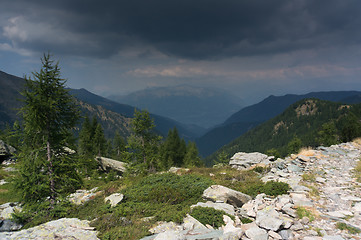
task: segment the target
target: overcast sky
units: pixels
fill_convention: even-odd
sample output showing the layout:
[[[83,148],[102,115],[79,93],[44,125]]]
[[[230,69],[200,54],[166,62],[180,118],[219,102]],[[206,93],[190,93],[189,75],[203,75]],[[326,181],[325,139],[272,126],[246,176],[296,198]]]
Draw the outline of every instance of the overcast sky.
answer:
[[[271,95],[280,95],[288,93],[306,93],[312,91],[345,90],[361,90],[361,1],[357,0],[261,0],[133,0],[129,1],[119,0],[0,0],[0,70],[21,77],[41,68],[40,58],[44,52],[50,51],[59,62],[63,77],[68,79],[68,86],[74,88],[85,88],[91,91],[105,96],[118,93],[122,94],[150,87],[190,84],[198,86],[219,87],[228,90],[247,100],[255,101]]]

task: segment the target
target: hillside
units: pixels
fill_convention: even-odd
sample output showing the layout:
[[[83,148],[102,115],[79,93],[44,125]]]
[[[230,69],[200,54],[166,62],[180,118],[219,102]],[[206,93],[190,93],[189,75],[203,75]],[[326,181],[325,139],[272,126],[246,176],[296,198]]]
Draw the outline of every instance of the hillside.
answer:
[[[80,100],[89,103],[93,105],[98,105],[103,107],[111,111],[124,115],[125,117],[132,118],[134,113],[135,107],[129,105],[123,104],[118,103],[97,95],[90,92],[85,89],[71,89],[70,93]],[[156,129],[161,135],[166,136],[169,130],[177,127],[180,136],[188,140],[193,139],[201,134],[203,132],[198,132],[198,128],[197,128],[192,125],[185,125],[169,118],[150,113],[151,118],[153,118],[156,126]]]
[[[200,152],[203,156],[207,156],[211,154],[219,148],[235,139],[243,134],[251,128],[272,118],[280,114],[288,107],[292,104],[302,99],[309,98],[314,98],[336,102],[353,103],[360,103],[361,101],[360,96],[361,92],[357,91],[331,91],[329,92],[313,92],[301,95],[289,94],[282,96],[271,96],[256,104],[244,108],[231,116],[222,124],[210,130],[196,141],[199,147]]]
[[[0,129],[3,129],[6,125],[8,123],[12,124],[18,117],[16,114],[17,110],[21,106],[21,102],[17,100],[22,96],[18,93],[22,88],[24,83],[24,79],[17,77],[11,75],[4,72],[0,71]]]
[[[241,100],[237,97],[232,95],[224,90],[202,87],[198,87],[186,85],[179,85],[181,86],[167,87],[149,88],[132,93],[125,96],[116,96],[118,95],[109,96],[109,98],[117,102],[129,104],[142,109],[146,109],[150,112],[168,117],[182,123],[198,125],[204,128],[209,128],[222,122],[228,117],[241,108]]]
[[[120,131],[126,136],[129,135],[129,129],[127,130],[129,123],[129,118],[132,118],[135,107],[129,105],[121,104],[114,102],[83,89],[70,89],[70,93],[75,96],[78,100],[85,104],[80,104],[81,110],[82,112],[88,114],[91,118],[94,114],[103,126],[106,135],[111,136],[114,134],[114,130],[120,127]],[[20,93],[25,83],[24,79],[0,71],[0,129],[2,129],[8,124],[12,125],[15,120],[20,119],[17,114],[18,110],[21,106],[21,102],[18,101],[21,97]],[[169,129],[177,127],[180,135],[186,139],[193,139],[201,134],[203,132],[197,132],[199,129],[193,126],[189,126],[183,125],[171,119],[152,114],[151,117],[155,119],[156,129],[161,135],[167,135]],[[107,116],[105,121],[104,113]]]
[[[275,149],[282,156],[288,155],[288,146],[289,142],[296,138],[301,139],[301,146],[316,146],[323,143],[320,137],[320,131],[323,130],[323,125],[327,123],[333,125],[335,128],[330,130],[337,140],[346,141],[352,139],[352,135],[357,136],[361,134],[361,123],[357,120],[361,119],[361,104],[352,105],[348,105],[315,99],[304,99],[290,106],[281,114],[249,131],[223,147],[206,159],[208,163],[215,159],[217,154],[224,151],[230,156],[237,152],[243,151],[248,152],[258,151],[264,153],[271,149]]]

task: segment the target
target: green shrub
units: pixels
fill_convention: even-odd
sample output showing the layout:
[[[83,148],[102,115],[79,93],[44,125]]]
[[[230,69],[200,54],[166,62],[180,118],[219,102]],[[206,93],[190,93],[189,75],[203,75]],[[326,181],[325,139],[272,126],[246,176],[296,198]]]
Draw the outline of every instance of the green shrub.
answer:
[[[353,227],[341,222],[338,222],[336,225],[337,228],[341,230],[346,230],[351,234],[357,234],[361,232],[360,229],[358,229],[354,227]]]
[[[179,204],[185,201],[195,201],[199,200],[204,190],[208,187],[214,183],[211,180],[200,176],[194,175],[185,175],[179,176],[174,174],[168,173],[160,174],[150,175],[146,177],[136,184],[131,186],[124,191],[127,201],[140,202],[156,203]]]
[[[223,224],[224,226],[223,215],[227,215],[231,217],[234,221],[234,216],[232,216],[228,214],[223,211],[208,207],[197,207],[193,208],[190,215],[195,218],[200,222],[205,225],[205,224],[209,224],[215,228],[220,228]]]
[[[266,183],[260,183],[251,185],[247,190],[246,193],[247,194],[253,197],[261,193],[265,193],[267,195],[272,196],[276,196],[284,194],[286,194],[290,188],[288,184],[286,183],[280,182],[270,181]]]
[[[254,222],[250,219],[246,217],[243,217],[240,219],[243,224],[251,223]]]
[[[304,217],[308,217],[311,222],[315,219],[315,217],[313,213],[309,210],[303,207],[297,207],[296,212],[296,213],[298,217],[298,218],[302,219]]]

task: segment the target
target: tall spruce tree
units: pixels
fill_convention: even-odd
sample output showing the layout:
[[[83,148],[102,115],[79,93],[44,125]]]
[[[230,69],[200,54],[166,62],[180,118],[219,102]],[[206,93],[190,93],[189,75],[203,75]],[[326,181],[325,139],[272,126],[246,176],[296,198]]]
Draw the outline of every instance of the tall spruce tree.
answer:
[[[32,77],[25,77],[26,81],[25,90],[21,93],[24,97],[24,105],[19,112],[23,115],[24,127],[23,145],[19,159],[20,166],[18,178],[16,184],[21,193],[22,201],[29,204],[35,204],[49,200],[50,209],[53,209],[60,195],[66,194],[80,186],[81,180],[76,171],[75,164],[71,154],[66,149],[66,147],[71,147],[73,141],[71,130],[75,125],[79,117],[79,110],[73,98],[65,88],[66,80],[61,78],[58,63],[54,63],[49,54],[44,54],[42,60],[42,66],[39,72],[33,72]]]

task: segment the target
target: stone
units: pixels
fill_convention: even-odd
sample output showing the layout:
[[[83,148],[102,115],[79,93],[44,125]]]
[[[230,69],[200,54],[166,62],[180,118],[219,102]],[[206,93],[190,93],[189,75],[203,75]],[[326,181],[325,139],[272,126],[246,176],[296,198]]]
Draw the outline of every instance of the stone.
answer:
[[[282,230],[277,233],[283,238],[281,239],[285,240],[292,239],[293,237],[292,231],[290,230]]]
[[[352,209],[353,209],[354,212],[361,212],[361,203],[359,202],[355,204]]]
[[[209,207],[226,212],[226,213],[231,215],[235,215],[235,211],[234,206],[226,203],[220,202],[215,202],[207,201],[206,203],[200,202],[199,201],[196,205],[192,205],[191,208],[192,210],[195,207]]]
[[[318,183],[325,183],[326,181],[326,179],[321,177],[316,177],[315,181]]]
[[[191,170],[187,168],[185,168],[171,167],[168,171],[168,172],[176,174],[181,174],[183,172],[188,172]]]
[[[262,163],[267,165],[271,163],[267,155],[261,153],[255,152],[251,153],[239,152],[232,156],[230,161],[229,164],[231,167],[236,168],[240,170],[249,169],[251,166]]]
[[[258,227],[253,227],[245,231],[245,235],[249,238],[253,240],[268,240],[268,235],[267,231]]]
[[[301,222],[297,221],[294,221],[294,222],[290,229],[294,231],[299,231],[304,229],[303,223],[302,225]]]
[[[175,222],[159,222],[157,226],[154,227],[149,230],[152,234],[162,233],[168,231],[176,231],[178,232],[183,230],[183,227],[179,225],[174,223]]]
[[[278,218],[277,213],[274,209],[272,209],[268,211],[264,209],[263,210],[258,212],[257,215],[256,220],[256,224],[260,227],[265,229],[274,231],[278,231],[283,224],[283,222],[282,220]]]
[[[22,210],[22,208],[18,206],[18,203],[7,203],[0,205],[0,207],[1,214],[0,215],[0,219],[10,219],[12,218],[12,214],[16,211],[21,212]]]
[[[294,164],[291,164],[287,167],[288,171],[293,172],[298,172],[296,173],[301,172],[302,172],[302,169],[298,166]]]
[[[16,223],[9,219],[4,219],[6,220],[0,220],[0,232],[7,232],[20,230],[23,226],[23,225]]]
[[[16,149],[13,147],[7,144],[2,140],[0,140],[0,163],[4,160],[8,159],[8,158],[16,153]]]
[[[299,160],[303,162],[309,162],[310,161],[310,157],[308,156],[300,155],[296,158]]]
[[[167,231],[160,233],[153,239],[156,240],[184,240],[186,239],[184,235],[180,232],[172,230],[167,230]]]
[[[118,203],[122,201],[124,197],[124,195],[120,193],[115,193],[109,196],[104,199],[105,203],[107,203],[109,201],[111,205],[111,207],[115,207]]]
[[[230,204],[236,207],[242,207],[242,205],[251,200],[253,199],[248,195],[231,189],[220,185],[212,185],[204,191],[202,196],[204,200],[209,200],[215,202],[222,202]]]
[[[97,232],[93,228],[89,226],[89,221],[84,220],[80,220],[76,218],[63,218],[57,220],[45,223],[35,227],[15,232],[6,232],[0,233],[0,239],[4,240],[27,239],[37,239],[41,240],[50,239],[62,239],[85,240],[98,240],[97,236]]]
[[[80,205],[90,200],[95,198],[95,197],[100,195],[104,191],[97,191],[98,188],[96,187],[90,190],[81,190],[83,189],[76,190],[76,192],[69,195],[68,198],[69,201],[76,205]]]
[[[104,171],[110,171],[111,169],[116,171],[120,174],[121,174],[126,171],[126,168],[127,164],[123,162],[108,158],[102,157],[97,157],[96,159],[99,163],[101,167]]]
[[[323,236],[323,240],[345,240],[342,236],[338,235],[325,235],[327,236]]]
[[[209,229],[197,220],[188,214],[183,220],[183,224],[182,225],[184,230],[186,230],[195,234],[198,233],[205,233],[210,231]]]
[[[269,231],[268,233],[270,237],[274,238],[272,239],[281,240],[282,239],[281,235],[280,235],[277,233],[273,231]]]

